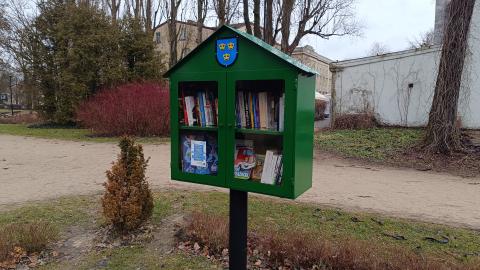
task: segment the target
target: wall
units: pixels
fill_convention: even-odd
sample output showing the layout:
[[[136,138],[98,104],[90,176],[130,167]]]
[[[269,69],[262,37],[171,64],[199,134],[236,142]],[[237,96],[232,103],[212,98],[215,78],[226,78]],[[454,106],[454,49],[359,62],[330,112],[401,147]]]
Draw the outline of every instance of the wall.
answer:
[[[462,118],[462,122],[465,127],[480,129],[480,1],[477,0],[475,6],[471,24],[469,40],[469,53],[462,77],[463,80],[462,85],[462,91],[460,97],[459,113]]]
[[[373,112],[379,121],[388,125],[397,125],[413,127],[425,125],[428,120],[428,113],[432,102],[440,51],[439,46],[430,49],[416,50],[411,50],[383,55],[339,62],[333,64],[335,89],[335,114],[341,114],[346,113]]]

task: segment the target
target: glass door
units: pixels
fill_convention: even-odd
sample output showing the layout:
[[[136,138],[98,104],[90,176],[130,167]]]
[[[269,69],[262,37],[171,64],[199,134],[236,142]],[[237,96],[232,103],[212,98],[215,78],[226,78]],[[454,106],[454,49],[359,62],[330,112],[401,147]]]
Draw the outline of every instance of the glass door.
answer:
[[[225,187],[225,122],[226,118],[225,111],[226,97],[225,72],[217,73],[197,73],[179,74],[171,78],[172,100],[171,109],[172,147],[172,162],[177,161],[172,165],[172,178],[185,181]]]
[[[287,72],[272,71],[267,73],[257,72],[243,72],[227,73],[227,102],[228,106],[227,121],[227,160],[228,168],[226,172],[226,181],[230,188],[286,197],[292,188],[287,176],[292,174],[291,159],[288,155],[291,151],[291,145],[287,143],[288,126],[286,118],[288,111],[287,99],[295,81],[286,76]]]

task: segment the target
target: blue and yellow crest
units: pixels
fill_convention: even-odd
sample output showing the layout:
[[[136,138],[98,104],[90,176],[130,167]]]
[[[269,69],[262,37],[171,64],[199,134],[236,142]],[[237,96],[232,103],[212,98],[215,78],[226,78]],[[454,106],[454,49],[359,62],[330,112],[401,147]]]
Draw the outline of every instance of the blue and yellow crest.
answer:
[[[228,38],[226,39],[220,39],[216,41],[216,58],[219,64],[225,67],[227,67],[233,64],[237,58],[238,50],[237,38]]]

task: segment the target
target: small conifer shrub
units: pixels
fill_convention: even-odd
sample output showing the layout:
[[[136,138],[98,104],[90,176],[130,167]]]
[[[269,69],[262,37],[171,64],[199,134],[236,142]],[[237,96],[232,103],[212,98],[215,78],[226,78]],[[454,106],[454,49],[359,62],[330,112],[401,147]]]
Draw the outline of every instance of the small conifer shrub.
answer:
[[[145,174],[148,162],[144,157],[142,145],[136,144],[132,138],[128,137],[123,137],[120,141],[119,145],[121,152],[117,160],[109,171],[106,172],[107,176],[107,181],[104,185],[106,189],[102,199],[103,213],[108,223],[112,225],[117,230],[121,232],[126,232],[131,231],[137,228],[149,218],[151,217],[153,208],[153,198],[147,182]]]

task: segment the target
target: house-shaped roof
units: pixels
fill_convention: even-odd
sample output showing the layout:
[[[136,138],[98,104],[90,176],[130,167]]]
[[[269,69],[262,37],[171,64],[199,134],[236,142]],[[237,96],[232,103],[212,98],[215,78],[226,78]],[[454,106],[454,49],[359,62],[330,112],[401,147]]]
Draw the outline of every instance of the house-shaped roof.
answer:
[[[315,70],[303,64],[297,60],[274,47],[266,43],[260,39],[254,36],[226,25],[223,25],[187,55],[183,58],[166,72],[163,76],[168,78],[172,72],[181,66],[185,63],[199,51],[205,44],[218,37],[218,35],[226,30],[232,32],[247,41],[263,49],[268,53],[273,55],[281,60],[285,63],[293,67],[303,74],[310,76],[318,74]]]

